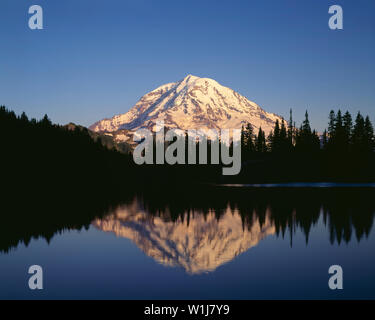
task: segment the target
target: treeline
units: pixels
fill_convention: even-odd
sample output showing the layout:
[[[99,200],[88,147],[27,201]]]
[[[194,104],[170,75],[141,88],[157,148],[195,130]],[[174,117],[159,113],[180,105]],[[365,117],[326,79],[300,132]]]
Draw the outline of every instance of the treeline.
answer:
[[[7,191],[14,190],[13,194],[35,191],[51,193],[56,188],[72,195],[85,193],[88,195],[105,193],[113,194],[114,190],[126,187],[132,188],[136,185],[141,188],[148,183],[188,185],[204,182],[212,183],[261,183],[310,181],[375,182],[375,143],[373,126],[368,116],[364,118],[359,112],[354,121],[349,113],[330,111],[328,128],[321,134],[311,128],[308,113],[300,127],[296,126],[291,114],[289,121],[277,121],[273,131],[267,136],[261,128],[255,134],[251,125],[243,128],[241,136],[242,162],[240,174],[235,176],[222,176],[222,164],[212,165],[136,165],[131,154],[108,148],[106,143],[83,127],[70,125],[64,127],[53,124],[47,116],[40,120],[28,119],[25,113],[19,116],[4,107],[0,107],[0,145],[1,155],[0,162]],[[208,142],[207,163],[211,164],[211,144]],[[199,147],[196,151],[197,160],[199,157]],[[185,164],[189,155],[185,152]]]
[[[6,194],[16,197],[22,197],[30,195],[31,199],[55,198],[62,201],[77,197],[88,199],[99,194],[113,194],[115,187],[122,184],[126,179],[130,179],[133,163],[130,155],[123,154],[115,150],[110,150],[103,145],[99,138],[95,140],[90,135],[87,129],[80,127],[70,129],[52,123],[46,114],[42,120],[29,119],[24,112],[19,116],[2,106],[0,110],[0,164],[2,171],[2,186]]]
[[[253,128],[250,123],[246,127],[242,127],[241,138],[242,153],[245,159],[250,158],[253,153],[264,153],[266,152],[287,154],[292,152],[309,153],[315,153],[321,151],[326,151],[336,155],[340,155],[351,152],[357,153],[361,155],[366,155],[375,151],[375,142],[374,129],[369,116],[363,117],[359,111],[353,124],[352,115],[347,111],[343,116],[341,110],[338,110],[337,114],[332,110],[329,115],[329,124],[327,128],[320,137],[316,130],[311,129],[308,112],[305,113],[305,119],[299,128],[297,128],[292,116],[292,111],[290,111],[290,120],[287,122],[282,119],[281,123],[277,120],[273,131],[266,137],[264,132],[261,127],[257,133],[253,132]]]
[[[298,128],[293,120],[291,110],[289,121],[277,121],[273,130],[267,137],[261,127],[256,134],[250,124],[242,128],[241,143],[243,164],[241,174],[237,177],[225,180],[230,181],[255,182],[332,181],[351,182],[375,182],[375,139],[373,126],[368,116],[364,117],[359,112],[354,121],[348,111],[343,115],[340,110],[336,113],[332,110],[329,115],[328,128],[321,134],[311,128],[308,112],[305,116],[305,120]]]
[[[331,243],[348,243],[355,238],[358,242],[368,237],[372,228],[375,214],[375,204],[367,200],[375,195],[375,190],[371,188],[286,188],[234,188],[218,186],[199,187],[186,190],[182,193],[178,190],[168,189],[167,193],[146,187],[138,197],[142,206],[150,214],[159,216],[167,221],[187,220],[187,225],[197,214],[210,215],[213,211],[219,220],[228,209],[241,215],[244,229],[251,229],[254,223],[259,223],[262,227],[268,218],[274,224],[277,236],[289,237],[291,246],[293,245],[293,238],[299,229],[303,232],[307,244],[308,243],[311,231],[321,218],[327,229]]]
[[[104,146],[99,137],[94,140],[87,129],[73,126],[65,127],[53,124],[47,116],[40,120],[30,119],[24,113],[19,116],[4,107],[0,107],[0,163],[1,173],[0,202],[0,250],[6,250],[16,245],[20,241],[28,243],[32,237],[42,236],[49,239],[57,232],[89,226],[92,220],[105,214],[113,206],[150,186],[151,194],[147,194],[149,207],[154,205],[157,212],[160,207],[161,195],[167,195],[169,211],[174,212],[191,208],[196,204],[182,201],[181,197],[188,201],[200,199],[198,208],[214,208],[218,214],[228,203],[219,203],[236,197],[235,193],[208,191],[203,187],[198,190],[198,182],[231,182],[237,179],[241,182],[316,181],[375,181],[375,161],[373,149],[373,132],[371,122],[359,114],[351,126],[348,115],[330,113],[330,126],[317,144],[317,133],[310,129],[308,117],[298,130],[294,124],[279,123],[268,138],[263,133],[255,135],[249,131],[253,147],[243,153],[244,161],[240,175],[223,177],[221,165],[212,166],[166,165],[135,165],[131,154],[124,154]],[[334,233],[343,234],[346,239],[350,233],[347,223],[339,219],[335,223],[340,229],[343,222],[347,231],[341,231],[335,227]],[[367,233],[359,221],[356,231],[358,238]],[[246,209],[249,205],[239,198],[238,203],[243,203],[244,220],[248,219]],[[311,223],[301,220],[301,226],[309,230]],[[289,222],[279,229],[283,233]],[[174,188],[173,184],[177,184],[184,188]],[[244,199],[250,199],[247,190]],[[246,137],[244,127],[243,144]],[[173,185],[168,190],[165,185]],[[152,196],[156,189],[159,193]],[[186,189],[191,192],[188,197]],[[170,190],[176,191],[173,196]]]
[[[0,251],[6,251],[15,246],[20,242],[28,244],[31,238],[43,236],[48,242],[55,233],[70,229],[88,228],[92,220],[107,213],[110,208],[117,203],[126,199],[129,193],[126,188],[128,180],[132,180],[132,170],[133,162],[129,155],[122,154],[115,150],[111,150],[104,146],[99,138],[93,139],[87,129],[80,127],[64,127],[53,124],[47,116],[40,120],[29,119],[24,112],[19,116],[2,106],[0,110],[0,161],[1,175],[0,198]]]
[[[130,189],[142,188],[146,184],[155,182],[167,184],[172,183],[176,184],[195,183],[201,179],[212,180],[216,177],[218,169],[205,166],[173,166],[147,165],[139,166],[134,163],[132,153],[123,146],[115,145],[107,137],[99,136],[86,128],[71,124],[64,126],[53,124],[46,114],[41,120],[29,119],[25,113],[18,115],[4,106],[0,106],[0,166],[2,170],[2,184],[7,195],[17,198],[27,196],[33,200],[54,199],[62,199],[81,198],[75,202],[91,197],[110,198],[117,192],[125,193]]]

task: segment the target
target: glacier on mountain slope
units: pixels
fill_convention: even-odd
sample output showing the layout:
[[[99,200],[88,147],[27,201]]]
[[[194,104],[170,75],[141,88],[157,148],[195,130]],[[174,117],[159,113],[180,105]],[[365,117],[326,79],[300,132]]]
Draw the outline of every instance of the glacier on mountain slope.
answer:
[[[130,133],[140,128],[147,128],[156,132],[156,122],[163,120],[166,128],[177,128],[185,130],[192,129],[202,130],[209,129],[238,129],[250,122],[256,133],[260,126],[267,134],[272,130],[277,119],[282,120],[280,116],[265,111],[259,106],[233,90],[223,86],[212,79],[188,75],[181,81],[163,85],[145,95],[126,113],[114,116],[110,119],[101,120],[90,126],[91,130],[98,132],[113,132],[116,140],[127,140]]]

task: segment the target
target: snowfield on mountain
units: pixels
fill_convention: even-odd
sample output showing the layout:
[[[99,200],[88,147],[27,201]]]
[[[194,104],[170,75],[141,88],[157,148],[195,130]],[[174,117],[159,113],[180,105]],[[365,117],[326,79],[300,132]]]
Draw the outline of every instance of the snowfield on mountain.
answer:
[[[209,129],[239,129],[248,123],[252,125],[256,134],[260,126],[268,134],[273,128],[277,119],[282,120],[280,116],[265,111],[258,105],[231,89],[223,86],[212,79],[189,75],[180,81],[163,85],[143,96],[128,112],[106,119],[97,122],[89,128],[96,132],[104,132],[114,137],[118,141],[128,141],[132,132],[140,128],[147,128],[156,132],[158,121],[164,121],[165,128],[177,128],[185,130],[192,129],[202,130]]]

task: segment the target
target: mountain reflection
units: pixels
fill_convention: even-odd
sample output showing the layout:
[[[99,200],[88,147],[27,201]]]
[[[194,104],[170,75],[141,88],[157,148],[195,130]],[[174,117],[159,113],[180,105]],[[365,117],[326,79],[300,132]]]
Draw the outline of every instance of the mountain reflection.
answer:
[[[212,193],[191,192],[181,193],[173,192],[162,195],[153,192],[137,195],[130,204],[119,206],[103,218],[93,221],[93,225],[100,230],[113,233],[118,236],[130,239],[147,255],[164,265],[182,267],[189,273],[209,272],[255,246],[269,235],[280,237],[289,236],[291,246],[293,246],[293,237],[297,230],[302,231],[307,245],[311,231],[321,218],[327,230],[327,239],[332,244],[355,240],[359,241],[370,234],[374,218],[375,208],[370,199],[374,191],[365,189],[321,190],[314,189],[296,190],[283,189],[273,190],[258,190],[217,188]]]
[[[237,210],[232,210],[229,206],[218,219],[214,211],[210,209],[207,214],[197,211],[187,212],[181,215],[174,221],[158,216],[153,216],[143,209],[136,199],[131,205],[120,206],[110,215],[102,219],[94,220],[93,225],[102,231],[114,233],[118,236],[130,239],[146,254],[162,264],[169,266],[181,266],[189,273],[199,273],[213,271],[219,266],[233,259],[240,254],[255,246],[265,237],[276,232],[267,214],[262,224],[255,216],[251,226],[245,229],[240,215]]]
[[[0,253],[6,253],[23,243],[27,246],[32,239],[44,238],[49,242],[57,235],[69,230],[88,229],[91,223],[98,229],[131,239],[140,249],[160,263],[171,266],[180,266],[190,273],[209,272],[255,246],[269,235],[288,238],[292,247],[297,230],[302,232],[308,245],[311,230],[317,227],[318,221],[322,221],[325,229],[321,236],[326,237],[328,245],[361,241],[369,236],[373,225],[375,210],[375,188],[326,188],[322,189],[304,188],[286,188],[264,189],[260,188],[190,187],[161,189],[144,187],[142,191],[128,191],[124,193],[123,200],[112,200],[108,197],[90,199],[77,197],[71,201],[59,202],[58,207],[55,199],[13,202],[13,207],[1,207],[0,240]]]

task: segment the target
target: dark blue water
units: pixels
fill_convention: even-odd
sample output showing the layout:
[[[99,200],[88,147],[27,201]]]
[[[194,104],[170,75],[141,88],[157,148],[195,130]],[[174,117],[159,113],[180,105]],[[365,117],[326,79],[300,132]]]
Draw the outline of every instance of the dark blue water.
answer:
[[[112,299],[330,299],[375,299],[375,236],[373,228],[375,209],[371,191],[365,189],[355,190],[315,192],[309,189],[271,192],[245,190],[241,187],[241,194],[234,190],[220,189],[200,198],[185,203],[180,199],[161,201],[145,195],[135,196],[132,200],[114,207],[101,218],[94,219],[88,229],[77,230],[70,228],[49,238],[41,233],[39,238],[34,238],[26,245],[21,242],[0,251],[0,298],[55,299],[97,298]],[[31,291],[28,287],[28,267],[35,264],[42,266],[44,273],[44,290]],[[344,290],[329,290],[328,283],[329,277],[328,270],[331,265],[340,265],[343,269]]]

